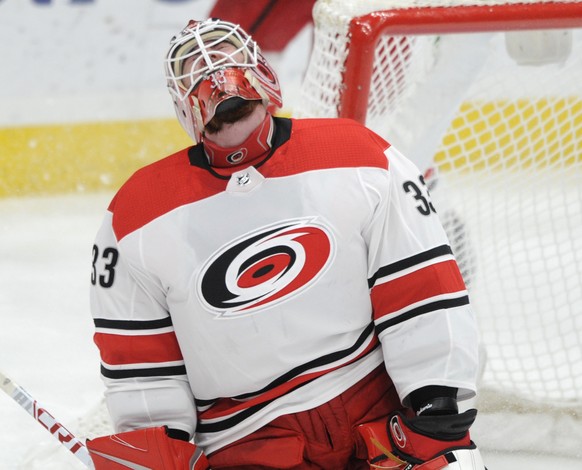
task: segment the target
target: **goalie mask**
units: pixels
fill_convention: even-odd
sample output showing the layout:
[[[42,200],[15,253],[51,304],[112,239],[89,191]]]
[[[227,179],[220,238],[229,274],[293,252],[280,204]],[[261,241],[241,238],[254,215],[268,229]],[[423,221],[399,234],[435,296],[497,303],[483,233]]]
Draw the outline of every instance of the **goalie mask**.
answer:
[[[281,90],[276,74],[263,57],[255,41],[237,25],[216,18],[203,21],[191,21],[170,43],[170,47],[165,60],[165,73],[179,122],[191,138],[197,142],[201,142],[205,127],[214,116],[220,104],[232,98],[240,98],[246,100],[261,100],[271,113],[282,104]]]

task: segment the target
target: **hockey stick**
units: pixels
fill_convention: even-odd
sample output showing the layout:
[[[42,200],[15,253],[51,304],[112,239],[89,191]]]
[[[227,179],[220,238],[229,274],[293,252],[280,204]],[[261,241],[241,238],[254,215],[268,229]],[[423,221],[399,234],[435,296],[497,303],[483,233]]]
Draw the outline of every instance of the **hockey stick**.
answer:
[[[57,439],[86,466],[90,469],[94,469],[94,466],[85,444],[73,435],[49,413],[42,407],[38,403],[33,397],[20,386],[0,372],[0,388],[12,398]]]

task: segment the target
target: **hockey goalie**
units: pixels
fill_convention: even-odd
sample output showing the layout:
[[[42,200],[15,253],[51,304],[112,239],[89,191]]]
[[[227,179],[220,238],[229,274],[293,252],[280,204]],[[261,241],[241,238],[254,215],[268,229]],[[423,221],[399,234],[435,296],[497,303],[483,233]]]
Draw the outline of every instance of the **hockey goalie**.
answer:
[[[282,101],[277,76],[251,37],[238,26],[218,19],[191,22],[172,39],[164,66],[178,120],[196,144],[137,171],[121,188],[111,202],[93,248],[91,306],[108,407],[117,433],[87,442],[96,470],[132,468],[173,469],[349,469],[484,470],[480,454],[469,433],[477,410],[459,411],[459,402],[475,396],[478,371],[478,329],[465,284],[419,170],[386,141],[356,122],[343,119],[291,119],[276,116]]]

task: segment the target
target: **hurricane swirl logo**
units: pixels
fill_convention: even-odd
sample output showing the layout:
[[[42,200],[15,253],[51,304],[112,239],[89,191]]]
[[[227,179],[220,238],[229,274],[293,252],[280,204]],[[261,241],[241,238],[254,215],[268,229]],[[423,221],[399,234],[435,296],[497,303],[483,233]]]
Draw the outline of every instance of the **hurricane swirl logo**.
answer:
[[[397,445],[401,448],[404,449],[406,446],[407,441],[405,433],[403,431],[397,416],[393,416],[391,419],[389,424],[391,431],[392,436]]]
[[[236,151],[230,154],[226,157],[226,159],[230,164],[234,165],[239,163],[246,158],[247,154],[247,150],[248,149],[244,148]]]
[[[200,297],[207,308],[222,317],[238,316],[256,311],[288,299],[309,287],[326,269],[333,258],[334,245],[331,233],[325,226],[314,222],[314,218],[303,218],[283,222],[246,235],[223,247],[210,258],[203,268],[199,278],[197,290]]]

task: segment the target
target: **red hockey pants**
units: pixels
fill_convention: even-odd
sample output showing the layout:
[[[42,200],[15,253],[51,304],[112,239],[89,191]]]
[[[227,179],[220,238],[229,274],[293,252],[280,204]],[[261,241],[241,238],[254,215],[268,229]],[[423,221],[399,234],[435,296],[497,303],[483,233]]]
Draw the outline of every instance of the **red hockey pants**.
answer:
[[[267,425],[242,439],[225,447],[208,456],[212,469],[251,470],[283,469],[302,470],[313,469],[336,470],[348,469],[353,470],[370,468],[366,462],[367,454],[365,446],[354,429],[360,424],[387,417],[392,411],[401,407],[399,399],[383,364],[365,378],[334,399],[314,409],[279,417]]]

